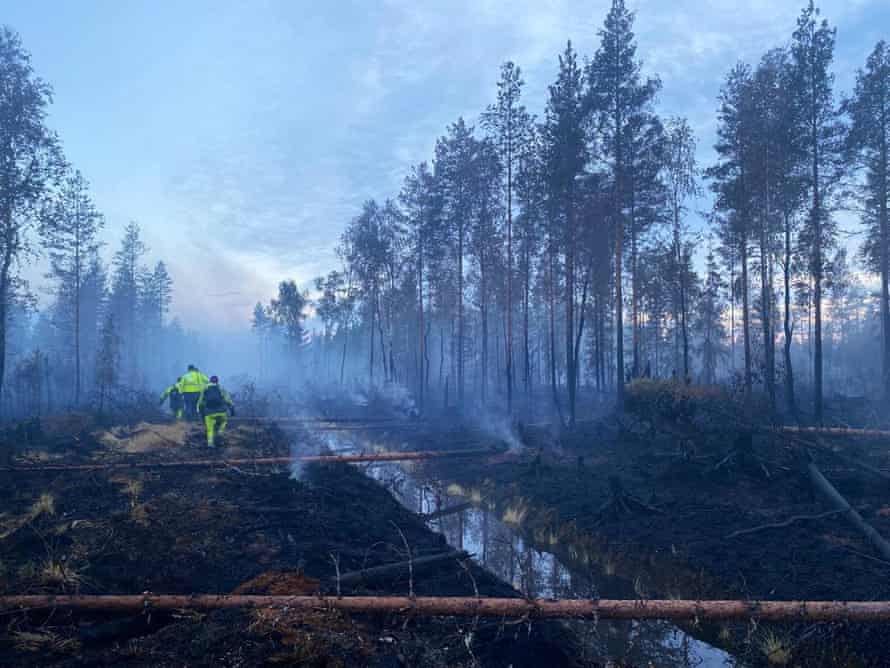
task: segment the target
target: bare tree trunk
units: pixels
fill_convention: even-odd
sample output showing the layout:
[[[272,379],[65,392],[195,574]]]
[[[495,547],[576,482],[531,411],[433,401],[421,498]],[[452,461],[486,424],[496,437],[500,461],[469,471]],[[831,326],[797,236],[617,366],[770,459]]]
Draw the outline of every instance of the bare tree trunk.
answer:
[[[791,234],[791,217],[786,212],[784,224],[784,265],[783,269],[784,295],[784,341],[785,389],[787,408],[791,415],[797,416],[797,409],[795,397],[793,366],[791,354],[793,331],[791,304],[791,267],[792,257]]]
[[[820,426],[823,422],[823,356],[822,333],[822,283],[823,271],[822,262],[821,197],[819,179],[818,127],[814,107],[811,125],[813,148],[812,175],[813,181],[813,201],[811,215],[811,222],[813,230],[813,268],[815,317],[814,328],[814,419]]]
[[[881,137],[879,188],[879,224],[881,297],[882,347],[882,385],[885,403],[890,404],[890,256],[890,221],[888,221],[888,184],[890,165],[890,148],[887,143],[888,129],[890,121],[887,117],[886,105],[882,110],[881,126],[882,130]]]
[[[457,368],[457,398],[458,404],[462,409],[464,401],[464,322],[463,295],[463,268],[464,238],[463,223],[459,225],[458,254],[458,292],[457,299],[458,305],[457,314],[458,326],[456,360]]]
[[[555,279],[554,260],[555,250],[551,239],[548,245],[548,271],[549,275],[548,280],[549,324],[550,379],[553,403],[562,423],[562,412],[557,389],[556,364],[555,301]]]
[[[771,413],[775,413],[776,405],[775,368],[773,357],[774,345],[772,333],[772,290],[769,279],[769,252],[766,225],[768,224],[764,221],[760,236],[761,314],[765,362],[764,384],[766,389]]]
[[[418,249],[418,280],[419,334],[418,338],[419,356],[419,373],[418,404],[420,412],[423,412],[425,399],[425,358],[426,360],[425,341],[424,307],[423,298],[423,244],[419,234]]]
[[[487,279],[486,264],[484,260],[480,264],[481,300],[481,332],[482,336],[481,367],[481,398],[484,405],[487,395],[488,365],[488,308]]]
[[[744,389],[746,399],[750,399],[752,391],[752,367],[750,333],[750,320],[748,278],[748,247],[747,234],[743,232],[740,247],[742,307],[743,341],[744,351]]]
[[[569,413],[569,425],[575,425],[575,368],[574,333],[575,327],[574,323],[575,275],[575,249],[574,216],[572,197],[570,193],[569,198],[567,216],[567,239],[565,255],[566,266],[565,287],[566,329],[565,334],[566,356],[566,384],[568,393]]]
[[[506,364],[507,396],[507,405],[508,413],[512,413],[513,403],[513,250],[512,227],[512,154],[507,159],[507,280],[506,329],[506,344],[505,348]]]
[[[523,303],[523,322],[524,354],[524,379],[526,395],[530,397],[532,389],[530,349],[529,316],[530,294],[531,262],[529,244],[527,239],[524,244],[525,264],[524,290]]]

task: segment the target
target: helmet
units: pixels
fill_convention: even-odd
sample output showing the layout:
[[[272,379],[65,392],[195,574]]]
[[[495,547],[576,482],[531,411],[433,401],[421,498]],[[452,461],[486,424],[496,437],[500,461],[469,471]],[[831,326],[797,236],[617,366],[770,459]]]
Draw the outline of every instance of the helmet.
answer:
[[[210,377],[209,382],[215,384],[217,384],[219,381],[218,376],[214,375]]]
[[[188,367],[188,371],[192,371],[197,370],[197,367],[195,365],[191,364],[189,364]]]

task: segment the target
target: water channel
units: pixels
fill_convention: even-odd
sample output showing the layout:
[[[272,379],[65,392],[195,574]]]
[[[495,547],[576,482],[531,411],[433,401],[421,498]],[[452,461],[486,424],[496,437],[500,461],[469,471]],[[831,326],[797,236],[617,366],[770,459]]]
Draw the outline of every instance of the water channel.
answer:
[[[470,553],[477,563],[528,597],[559,598],[638,598],[639,594],[635,583],[605,572],[569,568],[546,546],[533,544],[516,529],[506,523],[493,511],[480,506],[472,506],[461,511],[430,520],[429,527],[443,534],[451,546]],[[601,621],[597,623],[580,620],[566,622],[581,642],[588,660],[606,657],[620,665],[688,668],[692,667],[713,668],[744,665],[724,651],[695,638],[671,623],[660,621]],[[409,509],[420,514],[435,513],[451,506],[465,505],[466,499],[454,499],[433,490],[396,464],[368,466],[366,472],[386,487]]]

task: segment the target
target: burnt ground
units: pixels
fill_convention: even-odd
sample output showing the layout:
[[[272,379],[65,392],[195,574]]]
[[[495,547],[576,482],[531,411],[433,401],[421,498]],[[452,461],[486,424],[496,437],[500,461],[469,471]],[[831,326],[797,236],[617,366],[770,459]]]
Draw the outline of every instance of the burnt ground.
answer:
[[[499,457],[436,463],[428,473],[448,494],[475,499],[494,507],[529,537],[579,570],[622,576],[639,596],[693,598],[890,600],[890,563],[881,561],[871,545],[841,517],[832,516],[731,537],[732,532],[831,510],[801,471],[800,439],[754,432],[751,442],[753,456],[724,460],[751,426],[733,413],[732,399],[668,385],[638,388],[625,414],[579,425],[560,434],[539,426],[518,426],[525,448]],[[752,662],[834,666],[888,666],[890,639],[886,626],[840,623],[829,624],[733,625],[696,628],[697,634]],[[890,539],[890,501],[887,482],[841,461],[823,449],[814,451],[815,462],[832,483],[882,535]],[[369,432],[367,438],[401,447],[444,447],[452,441],[498,444],[499,438],[481,422],[472,427],[456,427],[452,418],[420,434],[397,430]],[[820,444],[881,469],[890,470],[890,446],[877,441],[836,438]],[[641,503],[615,504],[612,479],[619,480],[626,493]]]
[[[404,560],[407,544],[416,557],[448,550],[444,540],[357,468],[341,465],[306,465],[297,481],[288,469],[209,468],[88,472],[0,473],[0,588],[3,593],[334,593],[336,559],[341,573]],[[244,666],[265,665],[352,666],[575,665],[572,636],[559,623],[521,625],[454,619],[427,620],[317,612],[231,610],[200,614],[192,612],[122,615],[55,611],[0,612],[0,665],[33,666]],[[22,462],[151,460],[209,456],[198,428],[149,422],[100,431],[84,415],[48,422],[6,450]],[[407,594],[412,583],[416,595],[473,595],[517,596],[516,592],[470,562],[447,561],[416,573],[410,584],[407,573],[343,589],[342,593]],[[289,454],[290,438],[274,427],[241,426],[231,431],[216,458]],[[319,449],[302,435],[308,450]]]

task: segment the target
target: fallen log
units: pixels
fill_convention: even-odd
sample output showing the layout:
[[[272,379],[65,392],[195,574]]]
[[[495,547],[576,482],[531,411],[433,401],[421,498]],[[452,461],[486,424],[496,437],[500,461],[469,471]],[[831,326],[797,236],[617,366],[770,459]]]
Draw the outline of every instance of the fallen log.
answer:
[[[337,578],[330,578],[331,582],[337,582],[341,585],[353,585],[362,582],[368,582],[398,575],[413,568],[415,573],[421,569],[452,559],[466,559],[469,555],[465,551],[450,550],[446,552],[393,563],[344,573]]]
[[[725,539],[730,539],[757,532],[767,530],[787,527],[797,522],[818,520],[838,515],[846,512],[845,508],[817,514],[807,515],[798,515],[792,516],[783,521],[763,524],[749,528],[735,531],[727,535]]]
[[[296,457],[263,457],[232,459],[165,460],[132,462],[106,462],[83,464],[54,464],[2,466],[0,472],[48,472],[93,471],[124,469],[184,468],[193,467],[272,465],[287,465],[295,462],[308,463],[346,463],[408,461],[417,461],[470,456],[481,456],[497,454],[499,450],[488,448],[477,448],[473,449],[434,451],[392,452],[338,455],[316,455]]]
[[[778,430],[785,433],[812,434],[828,436],[839,436],[869,438],[890,438],[890,431],[882,430],[835,427],[812,427],[790,426],[779,426]]]
[[[630,619],[700,620],[704,621],[735,620],[799,621],[820,622],[831,621],[890,622],[890,601],[790,601],[686,600],[542,599],[463,597],[351,596],[342,597],[269,595],[170,595],[145,594],[139,595],[0,595],[0,611],[9,612],[38,609],[86,610],[112,612],[189,609],[203,611],[234,608],[287,608],[293,610],[336,610],[353,613],[387,613],[417,616],[444,616],[544,618]]]
[[[432,512],[420,515],[421,519],[427,522],[435,520],[455,514],[468,510],[474,507],[473,502],[464,502]]]
[[[824,476],[810,458],[806,463],[806,471],[815,489],[821,493],[841,515],[845,516],[852,525],[856,528],[866,537],[885,560],[890,560],[890,543],[879,534],[876,529],[866,522],[862,517]]]

